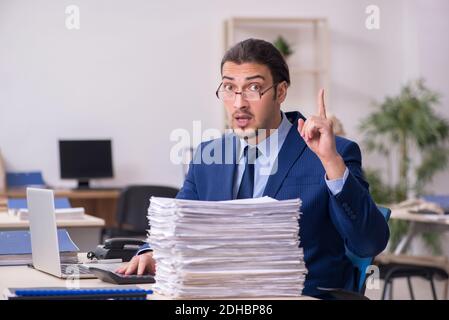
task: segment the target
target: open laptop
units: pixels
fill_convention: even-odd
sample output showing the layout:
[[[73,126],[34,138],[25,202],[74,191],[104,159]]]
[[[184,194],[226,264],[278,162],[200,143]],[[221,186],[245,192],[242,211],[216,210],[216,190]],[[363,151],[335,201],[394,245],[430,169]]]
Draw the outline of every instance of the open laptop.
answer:
[[[57,233],[57,229],[54,204],[54,195],[53,190],[32,188],[27,188],[27,201],[29,213],[30,232],[31,236],[32,258],[33,265],[35,269],[42,271],[60,278],[96,278],[96,276],[91,272],[87,266],[80,264],[61,264]]]

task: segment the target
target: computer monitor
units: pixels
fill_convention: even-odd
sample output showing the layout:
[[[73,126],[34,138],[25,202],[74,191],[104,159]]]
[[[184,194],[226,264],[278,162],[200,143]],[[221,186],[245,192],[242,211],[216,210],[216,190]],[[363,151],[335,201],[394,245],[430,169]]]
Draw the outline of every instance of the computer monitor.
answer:
[[[61,179],[78,179],[78,188],[89,188],[89,179],[96,178],[113,178],[112,151],[111,140],[59,140],[60,170]]]

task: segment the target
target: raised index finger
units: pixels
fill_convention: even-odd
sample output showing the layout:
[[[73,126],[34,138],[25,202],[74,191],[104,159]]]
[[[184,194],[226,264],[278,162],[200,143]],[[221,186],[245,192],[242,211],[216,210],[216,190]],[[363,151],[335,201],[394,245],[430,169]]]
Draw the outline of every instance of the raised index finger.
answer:
[[[320,89],[318,96],[318,115],[322,118],[326,119],[326,113],[324,99],[324,89]]]

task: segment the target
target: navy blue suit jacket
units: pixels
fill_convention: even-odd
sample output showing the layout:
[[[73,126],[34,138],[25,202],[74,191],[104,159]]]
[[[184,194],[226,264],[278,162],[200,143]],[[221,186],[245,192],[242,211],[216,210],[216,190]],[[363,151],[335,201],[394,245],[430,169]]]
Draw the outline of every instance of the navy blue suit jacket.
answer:
[[[290,112],[285,114],[293,125],[288,134],[278,156],[278,171],[270,176],[263,194],[279,200],[297,198],[302,200],[300,224],[300,244],[304,249],[305,261],[308,273],[303,294],[312,296],[320,294],[316,287],[328,287],[354,290],[354,268],[345,254],[345,243],[353,253],[363,257],[370,257],[379,254],[386,246],[389,236],[387,223],[370,196],[367,183],[363,178],[361,166],[361,153],[357,144],[341,137],[336,137],[336,147],[349,170],[349,174],[341,192],[334,197],[325,183],[325,171],[318,157],[309,149],[297,130],[297,121],[302,115],[297,112]],[[199,157],[201,152],[196,152],[195,161],[190,164],[189,171],[177,198],[185,199],[215,201],[232,199],[233,181],[236,163],[220,164],[206,164]],[[199,150],[207,149],[212,150],[225,149],[225,145],[236,139],[232,134],[221,138],[203,143]]]

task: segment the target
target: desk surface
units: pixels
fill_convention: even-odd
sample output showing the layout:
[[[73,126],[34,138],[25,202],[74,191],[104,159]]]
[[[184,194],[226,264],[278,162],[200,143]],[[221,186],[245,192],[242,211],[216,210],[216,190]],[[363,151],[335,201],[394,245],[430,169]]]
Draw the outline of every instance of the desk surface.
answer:
[[[407,233],[401,240],[394,251],[395,255],[398,255],[402,253],[405,253],[413,238],[418,234],[427,231],[437,231],[444,232],[448,231],[449,227],[449,215],[429,214],[412,213],[407,209],[393,209],[391,215],[391,219],[395,219],[402,220],[410,222]]]
[[[84,219],[60,219],[56,220],[57,226],[60,227],[102,227],[105,225],[105,221],[102,219],[88,215],[84,215]],[[10,229],[29,228],[29,220],[21,220],[17,217],[12,216],[5,212],[0,212],[0,229]]]
[[[6,288],[23,287],[64,287],[66,286],[75,287],[75,281],[79,282],[79,286],[83,288],[96,287],[109,287],[115,285],[97,279],[65,280],[36,270],[26,266],[0,266],[0,299],[4,299],[3,293]],[[144,284],[138,286],[147,289],[151,289],[151,284]]]
[[[391,218],[394,219],[404,220],[423,223],[430,223],[435,224],[444,225],[449,227],[449,215],[428,214],[412,213],[405,209],[394,209],[391,213]]]
[[[68,280],[60,279],[51,275],[35,270],[26,266],[0,266],[0,299],[5,299],[3,293],[6,288],[23,287],[61,287],[69,286],[74,287],[76,280],[81,288],[98,287],[106,287],[115,286],[112,284],[96,279]],[[276,299],[301,300],[309,300],[315,298],[303,296],[301,297],[282,298],[276,297],[270,297],[262,298],[272,300]],[[168,300],[168,298],[155,293],[149,296],[151,300]],[[151,289],[153,284],[143,284],[138,286],[145,289]],[[261,298],[257,298],[257,300],[262,300]]]

